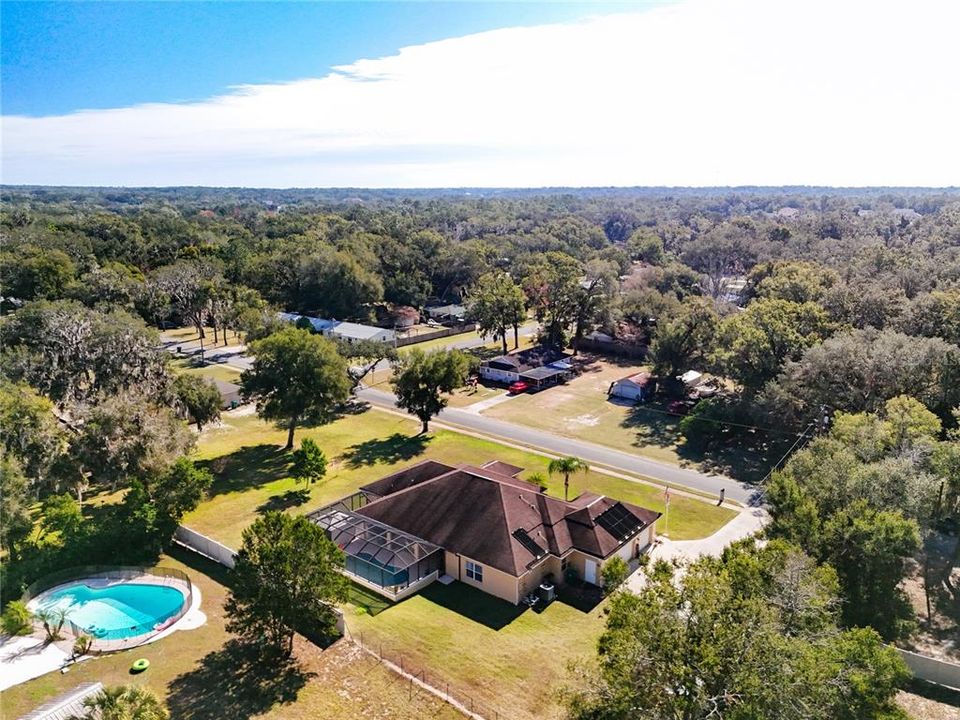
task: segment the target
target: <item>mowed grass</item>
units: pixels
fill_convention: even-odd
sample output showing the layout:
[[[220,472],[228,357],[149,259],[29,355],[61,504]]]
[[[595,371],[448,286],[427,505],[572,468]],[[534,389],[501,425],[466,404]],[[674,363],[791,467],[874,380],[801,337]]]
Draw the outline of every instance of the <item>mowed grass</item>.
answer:
[[[174,372],[178,374],[194,375],[236,384],[240,383],[241,370],[222,363],[211,363],[203,365],[195,364],[192,359],[184,358],[177,358],[171,364]]]
[[[296,444],[306,437],[314,438],[329,458],[327,478],[308,489],[308,497],[299,494],[307,488],[290,477],[290,454],[281,449],[286,439],[286,431],[247,412],[224,414],[222,426],[205,429],[199,439],[198,456],[213,472],[216,480],[207,499],[184,519],[184,524],[229,546],[239,547],[243,529],[265,510],[276,509],[300,513],[315,509],[356,491],[358,487],[420,460],[431,459],[453,465],[464,463],[479,464],[495,458],[527,469],[525,476],[535,471],[546,474],[549,457],[445,429],[418,436],[419,422],[374,408],[358,414],[348,415],[328,425],[298,430]],[[674,493],[670,510],[670,536],[674,539],[692,539],[712,534],[735,515],[733,511]],[[592,471],[571,476],[571,498],[586,489],[657,510],[663,510],[663,496],[660,488]],[[562,498],[563,477],[549,477],[548,492]]]
[[[323,650],[299,638],[296,643],[294,661],[287,665],[257,662],[226,632],[223,605],[227,593],[223,568],[178,548],[160,560],[161,565],[185,570],[202,594],[202,609],[208,621],[197,629],[179,632],[154,643],[76,664],[65,674],[53,672],[2,692],[2,717],[17,718],[56,696],[84,682],[102,682],[107,686],[130,684],[146,686],[159,696],[178,720],[243,720],[254,717],[266,720],[328,718],[415,720],[428,716],[450,720],[463,716],[431,695],[415,689],[347,640]],[[128,670],[134,659],[144,657],[151,661],[149,670],[134,676]]]
[[[644,366],[603,362],[597,362],[581,375],[569,383],[532,394],[524,394],[485,411],[484,415],[624,450],[662,461],[679,464],[680,460],[675,443],[645,442],[636,427],[628,426],[631,410],[631,404],[612,401],[606,396],[611,383],[618,379],[642,371]]]
[[[659,461],[716,472],[749,481],[762,478],[796,438],[774,431],[758,433],[753,446],[733,445],[722,446],[707,452],[695,451],[686,446],[679,429],[680,417],[667,411],[664,403],[635,404],[630,401],[607,397],[608,390],[614,381],[649,368],[639,365],[605,360],[591,362],[582,374],[568,383],[533,394],[525,394],[485,410],[484,415],[619,449]]]
[[[408,353],[413,349],[419,349],[424,352],[428,352],[445,348],[455,343],[481,339],[480,335],[475,331],[470,331],[410,344],[403,346],[398,349],[399,354],[403,355]]]
[[[528,720],[561,717],[560,693],[570,678],[568,664],[596,656],[596,643],[604,624],[603,603],[586,613],[557,600],[540,612],[519,608],[461,583],[444,586],[436,582],[423,591],[373,616],[347,611],[346,618],[351,634],[377,650],[382,645],[383,655],[413,672],[425,670],[428,681],[444,689],[446,685],[463,702],[472,700],[477,711],[484,716]]]

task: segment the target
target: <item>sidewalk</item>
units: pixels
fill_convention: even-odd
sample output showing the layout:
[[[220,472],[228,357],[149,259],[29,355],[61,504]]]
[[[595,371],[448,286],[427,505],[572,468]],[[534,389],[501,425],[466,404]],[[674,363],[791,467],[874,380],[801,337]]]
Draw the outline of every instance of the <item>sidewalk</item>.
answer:
[[[702,539],[685,541],[672,541],[667,538],[658,537],[658,543],[649,554],[651,563],[658,560],[686,562],[691,562],[704,555],[719,556],[728,545],[760,532],[770,521],[770,515],[765,509],[758,507],[747,507],[740,511],[739,515],[712,535]],[[627,580],[627,587],[634,592],[641,590],[646,579],[644,573],[637,569]]]

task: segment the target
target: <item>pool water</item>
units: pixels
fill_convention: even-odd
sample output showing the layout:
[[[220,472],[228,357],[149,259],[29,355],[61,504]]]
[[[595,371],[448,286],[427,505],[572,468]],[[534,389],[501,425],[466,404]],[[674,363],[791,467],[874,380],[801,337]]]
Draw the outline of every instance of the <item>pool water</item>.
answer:
[[[179,612],[185,601],[184,595],[176,588],[152,584],[122,583],[101,587],[92,587],[83,583],[76,583],[58,589],[42,597],[38,605],[41,610],[65,609],[69,620],[94,638],[112,640],[128,638],[151,632]]]

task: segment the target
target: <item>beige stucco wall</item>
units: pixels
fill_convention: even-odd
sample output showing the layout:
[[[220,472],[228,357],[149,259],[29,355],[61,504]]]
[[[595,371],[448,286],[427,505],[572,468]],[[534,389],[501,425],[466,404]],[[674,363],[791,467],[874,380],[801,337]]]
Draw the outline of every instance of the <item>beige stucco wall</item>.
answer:
[[[579,579],[585,580],[585,561],[589,558],[597,562],[597,584],[601,583],[602,568],[614,557],[619,556],[628,562],[637,556],[638,552],[643,552],[656,538],[655,523],[639,533],[622,546],[604,561],[579,551],[572,551],[568,557],[568,565],[574,569]]]
[[[444,570],[446,574],[458,580],[460,580],[461,569],[458,563],[458,556],[451,552],[444,550]]]
[[[465,562],[473,559],[445,550],[445,572],[456,579],[509,602],[517,604],[528,594],[536,589],[547,574],[552,574],[556,583],[564,583],[561,559],[550,555],[518,579],[483,563],[476,563],[483,566],[483,582],[479,583],[465,575]],[[638,547],[641,552],[655,539],[655,527],[652,525],[619,548],[611,557],[618,555],[628,561],[635,557]],[[602,568],[605,562],[578,551],[572,551],[567,557],[569,567],[573,568],[577,575],[582,581],[585,577],[585,560],[590,557],[597,565],[597,584],[601,582]]]
[[[519,579],[519,599],[526,597],[529,593],[534,592],[541,583],[546,575],[552,574],[555,583],[561,583],[563,580],[561,570],[561,560],[554,556],[547,556],[539,565],[535,566]]]
[[[468,557],[445,551],[445,559],[446,573],[457,579],[482,591],[505,600],[514,604],[518,604],[521,597],[518,593],[518,579],[492,567]],[[478,582],[466,576],[466,563],[469,560],[483,567],[483,582]]]

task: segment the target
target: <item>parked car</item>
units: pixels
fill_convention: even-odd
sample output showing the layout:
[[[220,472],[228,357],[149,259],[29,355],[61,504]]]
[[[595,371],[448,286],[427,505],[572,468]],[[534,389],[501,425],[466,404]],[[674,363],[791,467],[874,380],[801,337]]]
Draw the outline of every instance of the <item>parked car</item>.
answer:
[[[520,394],[526,392],[530,387],[527,382],[521,381],[517,381],[509,385],[508,389],[511,394]]]
[[[691,406],[686,402],[678,400],[668,404],[668,411],[673,414],[682,415],[688,414]]]

